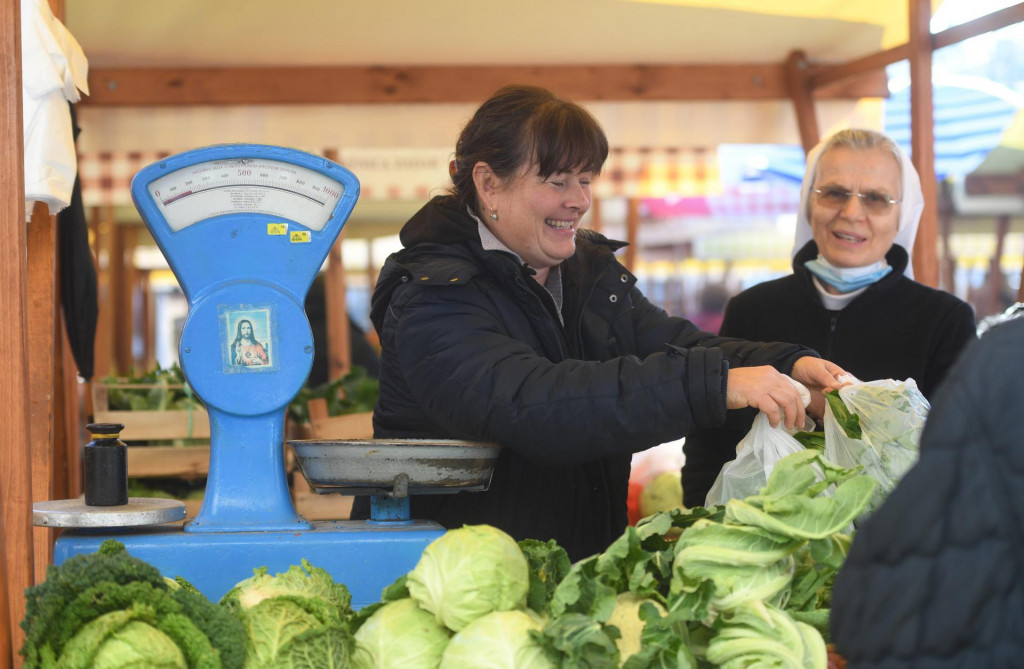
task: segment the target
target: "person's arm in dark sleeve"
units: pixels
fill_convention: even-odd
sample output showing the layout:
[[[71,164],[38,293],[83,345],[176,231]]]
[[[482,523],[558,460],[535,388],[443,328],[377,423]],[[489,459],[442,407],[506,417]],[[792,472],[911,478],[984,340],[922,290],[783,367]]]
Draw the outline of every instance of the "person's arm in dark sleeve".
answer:
[[[699,425],[715,425],[724,419],[728,366],[721,349],[669,347],[663,340],[661,350],[642,359],[627,355],[604,362],[566,360],[556,363],[536,353],[531,347],[509,336],[496,321],[489,304],[474,291],[451,288],[443,290],[421,290],[392,312],[396,314],[394,344],[407,385],[431,420],[456,434],[500,443],[535,461],[561,465],[636,451],[679,438]]]

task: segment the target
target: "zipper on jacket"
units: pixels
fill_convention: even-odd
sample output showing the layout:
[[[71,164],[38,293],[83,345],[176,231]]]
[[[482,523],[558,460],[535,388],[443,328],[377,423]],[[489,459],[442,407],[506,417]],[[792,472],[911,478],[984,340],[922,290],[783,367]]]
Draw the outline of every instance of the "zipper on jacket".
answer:
[[[581,301],[578,306],[578,312],[576,315],[576,337],[580,358],[585,360],[584,343],[583,343],[582,328],[583,314],[592,297],[597,284],[600,279],[598,278],[591,282],[587,294]]]
[[[832,349],[838,324],[838,317],[836,313],[832,312],[829,317],[828,327],[827,350],[822,353],[826,359],[832,359]]]
[[[554,306],[553,298],[547,298],[551,302],[551,306],[545,303],[545,298],[533,290],[525,281],[533,281],[533,277],[525,277],[520,284],[520,289],[531,296],[538,302],[545,316],[557,346],[560,360],[565,360],[569,357],[562,338],[565,336],[564,330],[557,321],[558,319],[551,313]],[[545,289],[538,284],[541,291]]]

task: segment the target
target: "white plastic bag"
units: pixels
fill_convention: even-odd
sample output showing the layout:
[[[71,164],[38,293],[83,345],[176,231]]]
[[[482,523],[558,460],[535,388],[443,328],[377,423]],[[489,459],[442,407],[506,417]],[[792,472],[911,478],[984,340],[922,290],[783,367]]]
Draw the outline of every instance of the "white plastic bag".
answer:
[[[730,499],[742,499],[758,494],[766,484],[768,478],[778,461],[789,455],[804,450],[803,445],[790,435],[782,424],[777,427],[771,427],[767,415],[759,412],[753,422],[751,429],[737,447],[737,458],[724,466],[706,497],[706,506],[725,504]]]
[[[839,395],[849,412],[858,417],[861,433],[860,439],[848,436],[833,412],[831,405],[827,406],[824,418],[825,458],[834,464],[843,467],[864,466],[864,473],[878,481],[879,488],[869,509],[874,509],[917,461],[919,440],[930,408],[928,401],[920,392],[914,380],[899,381],[890,379],[868,382],[855,382],[839,389]]]

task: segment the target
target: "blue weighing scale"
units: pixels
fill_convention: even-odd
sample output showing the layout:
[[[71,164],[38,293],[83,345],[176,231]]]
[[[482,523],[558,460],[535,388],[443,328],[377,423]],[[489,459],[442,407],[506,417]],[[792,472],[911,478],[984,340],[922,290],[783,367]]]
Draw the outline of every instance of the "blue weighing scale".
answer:
[[[147,502],[132,497],[126,507],[35,509],[35,524],[67,527],[55,543],[54,562],[58,564],[74,555],[95,552],[106,538],[123,542],[131,554],[156,566],[164,575],[185,577],[214,602],[260,565],[277,574],[304,559],[327,570],[351,591],[355,608],[379,601],[382,588],[414,567],[424,547],[445,531],[434,522],[408,519],[409,477],[404,473],[377,476],[376,488],[349,488],[329,455],[331,442],[317,442],[312,458],[328,469],[313,489],[323,492],[371,490],[375,511],[370,521],[308,521],[295,512],[283,464],[285,409],[307,380],[313,361],[313,337],[303,306],[309,288],[357,201],[360,186],[354,174],[327,159],[292,149],[251,143],[204,147],[175,155],[142,169],[131,182],[133,201],[172,269],[190,304],[179,345],[180,364],[187,380],[209,412],[211,452],[205,496],[198,516],[183,525],[166,522],[184,518],[184,511],[133,507]],[[64,500],[73,506],[82,500]]]

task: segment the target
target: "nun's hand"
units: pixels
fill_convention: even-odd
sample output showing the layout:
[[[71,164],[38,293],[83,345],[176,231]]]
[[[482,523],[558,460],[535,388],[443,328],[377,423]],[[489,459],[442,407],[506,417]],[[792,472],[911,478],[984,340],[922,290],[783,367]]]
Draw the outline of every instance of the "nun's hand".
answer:
[[[817,420],[821,420],[824,414],[825,406],[825,393],[847,384],[838,378],[846,373],[842,368],[832,362],[819,358],[806,356],[797,360],[791,372],[791,377],[800,382],[811,391],[811,402],[807,410],[810,415]]]

